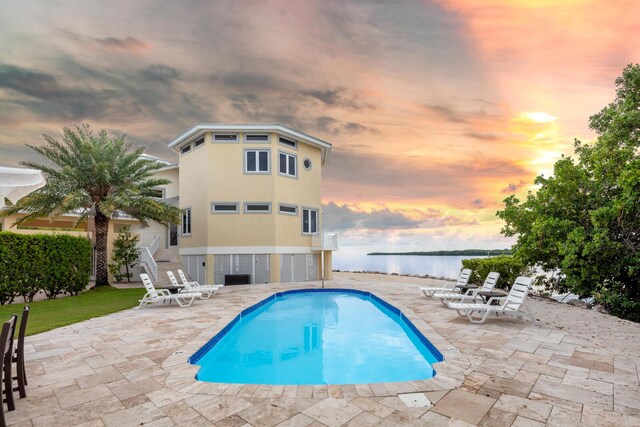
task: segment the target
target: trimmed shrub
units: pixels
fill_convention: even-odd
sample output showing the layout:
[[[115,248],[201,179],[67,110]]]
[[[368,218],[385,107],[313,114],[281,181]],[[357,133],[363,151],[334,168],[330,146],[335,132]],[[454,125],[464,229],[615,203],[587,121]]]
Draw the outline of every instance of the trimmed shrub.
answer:
[[[92,245],[87,238],[64,235],[50,235],[46,234],[26,235],[8,232],[0,232],[0,304],[12,303],[16,296],[20,295],[27,301],[32,301],[34,296],[39,290],[43,290],[48,298],[53,298],[57,295],[64,292],[76,294],[85,288],[90,278]]]
[[[527,269],[524,264],[520,262],[511,256],[506,255],[487,258],[475,258],[462,260],[463,268],[468,268],[474,271],[470,279],[470,283],[481,285],[489,273],[493,271],[500,273],[500,278],[496,285],[497,288],[506,289],[510,289],[517,277],[526,273]]]

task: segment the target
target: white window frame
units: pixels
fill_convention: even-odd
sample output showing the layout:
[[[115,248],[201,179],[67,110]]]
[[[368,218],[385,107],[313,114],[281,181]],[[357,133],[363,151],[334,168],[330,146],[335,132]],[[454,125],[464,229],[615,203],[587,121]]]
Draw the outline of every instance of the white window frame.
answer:
[[[187,154],[192,151],[192,147],[191,144],[187,144],[180,148],[180,155],[182,156]]]
[[[218,133],[213,133],[212,138],[212,142],[214,143],[218,143],[222,144],[229,143],[233,144],[239,142],[238,134],[236,133],[228,133],[220,132]],[[218,136],[234,136],[234,140],[228,139],[217,139]]]
[[[244,143],[251,144],[270,144],[271,140],[271,135],[268,133],[245,133],[244,136]],[[251,136],[265,136],[268,138],[265,140],[249,140],[247,139]]]
[[[280,203],[278,209],[278,213],[284,215],[294,216],[298,216],[298,214],[299,210],[297,205],[290,204],[284,203]],[[282,207],[293,208],[295,209],[295,212],[292,212],[282,211]]]
[[[272,210],[270,202],[245,202],[244,205],[244,211],[242,211],[246,214],[271,214]],[[269,208],[266,210],[248,210],[248,205],[265,205]]]
[[[191,208],[186,208],[182,210],[181,217],[181,236],[191,236],[192,232],[192,219]]]
[[[244,150],[244,174],[271,174],[271,152],[269,148],[248,148]],[[259,167],[259,152],[267,152],[267,171],[261,171],[258,170],[254,171],[249,171],[247,167],[248,165],[248,152],[256,152],[256,169],[260,168]]]
[[[279,175],[291,178],[297,178],[298,174],[297,155],[291,154],[283,151],[279,151],[278,154],[278,173]],[[289,158],[292,157],[295,159],[294,165],[295,163],[295,174],[292,174],[288,173],[289,171]],[[285,155],[286,157],[286,168],[287,172],[286,173],[281,172],[280,164],[281,160],[281,155]]]
[[[319,226],[319,210],[314,208],[303,207],[302,210],[301,224],[302,234],[307,235],[314,235],[318,234]],[[312,231],[311,212],[316,212],[315,219],[315,231]],[[307,231],[304,230],[304,226],[305,218],[308,214],[309,220],[309,230]]]
[[[278,139],[278,143],[282,145],[292,149],[297,150],[298,146],[298,142],[297,141],[287,137],[279,136]],[[282,141],[284,140],[285,142]]]
[[[212,215],[213,214],[238,214],[239,212],[239,202],[233,202],[225,201],[227,202],[219,201],[213,201],[215,202],[211,202],[211,207],[210,207]],[[235,210],[217,210],[215,209],[216,205],[235,205]]]
[[[206,141],[204,136],[202,136],[194,141],[193,144],[193,148],[194,150],[201,147],[206,144]],[[199,143],[201,144],[198,144]]]

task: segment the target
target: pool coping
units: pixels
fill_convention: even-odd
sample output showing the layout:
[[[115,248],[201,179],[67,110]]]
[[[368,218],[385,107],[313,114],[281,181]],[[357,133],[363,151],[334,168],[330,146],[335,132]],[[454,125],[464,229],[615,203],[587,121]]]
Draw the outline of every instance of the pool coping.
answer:
[[[169,373],[165,380],[165,385],[176,392],[218,396],[243,394],[243,390],[252,394],[259,388],[266,397],[272,388],[279,390],[290,388],[306,389],[309,397],[319,395],[349,395],[365,397],[376,397],[395,396],[400,393],[439,391],[457,388],[464,382],[465,375],[474,370],[471,361],[412,310],[395,300],[392,295],[385,295],[386,300],[376,297],[398,309],[423,337],[429,336],[428,341],[442,353],[444,360],[437,363],[437,375],[430,379],[404,382],[327,385],[272,385],[216,383],[199,381],[195,377],[201,366],[191,364],[188,359],[224,330],[239,314],[230,313],[220,317],[212,326],[204,330],[188,343],[175,350],[162,364],[162,368]],[[244,308],[240,313],[280,293],[295,291],[306,291],[319,288],[303,288],[278,292],[265,299],[263,295],[245,299],[243,303]],[[372,294],[369,290],[358,289],[356,285],[352,290]],[[344,288],[327,287],[326,289],[344,290]]]

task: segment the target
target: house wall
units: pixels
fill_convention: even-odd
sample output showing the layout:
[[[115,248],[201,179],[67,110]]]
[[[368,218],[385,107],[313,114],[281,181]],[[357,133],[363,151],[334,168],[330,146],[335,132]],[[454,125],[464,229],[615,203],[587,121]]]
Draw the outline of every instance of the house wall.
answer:
[[[312,237],[302,233],[302,208],[313,208],[319,210],[319,229],[321,229],[321,149],[300,142],[296,150],[277,143],[277,134],[271,134],[271,143],[244,143],[244,134],[239,134],[239,143],[213,143],[210,132],[206,136],[206,144],[180,157],[180,209],[192,209],[192,235],[182,239],[180,248],[277,246],[300,247],[311,247]],[[270,174],[248,174],[244,172],[244,151],[248,148],[270,148]],[[278,174],[278,156],[281,151],[297,156],[297,179]],[[238,202],[240,213],[211,213],[211,202]],[[271,202],[271,213],[244,213],[244,202]],[[297,216],[278,214],[279,202],[298,206]],[[309,172],[303,168],[302,161],[308,157],[312,163],[312,168]]]
[[[216,262],[223,262],[213,254],[227,255],[242,254],[269,254],[270,282],[280,282],[280,254],[312,254],[312,236],[302,234],[302,208],[318,209],[318,232],[322,231],[321,194],[321,177],[322,161],[320,148],[299,141],[295,149],[279,143],[277,133],[270,133],[270,142],[244,142],[244,133],[238,132],[238,142],[215,142],[211,131],[205,134],[205,144],[179,157],[179,180],[180,210],[191,208],[192,232],[190,236],[180,236],[180,254],[184,256],[206,255],[206,275],[208,283],[213,283]],[[245,173],[245,149],[270,149],[270,170],[268,174]],[[297,178],[279,175],[279,152],[296,156]],[[239,213],[212,213],[211,202],[238,202]],[[245,202],[271,202],[271,213],[244,213]],[[297,215],[287,215],[278,213],[280,203],[298,206]],[[309,171],[303,167],[303,159],[311,159],[312,166]]]

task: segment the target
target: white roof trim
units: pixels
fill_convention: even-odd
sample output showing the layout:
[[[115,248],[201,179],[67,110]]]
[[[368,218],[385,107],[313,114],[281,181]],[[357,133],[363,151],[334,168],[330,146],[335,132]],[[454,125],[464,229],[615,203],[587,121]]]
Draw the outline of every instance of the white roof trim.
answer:
[[[289,127],[279,124],[197,124],[176,138],[169,142],[168,147],[173,148],[177,150],[177,146],[184,142],[195,138],[208,131],[233,132],[277,132],[306,143],[321,148],[322,152],[322,162],[325,163],[328,159],[328,154],[332,148],[331,144],[323,140],[314,137]]]

